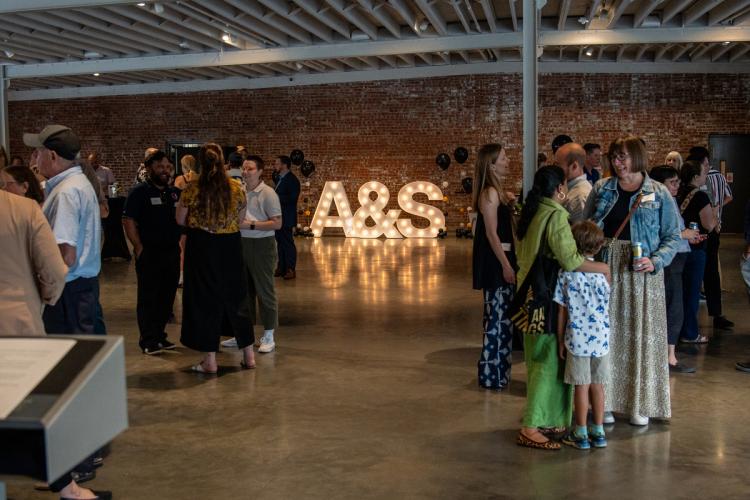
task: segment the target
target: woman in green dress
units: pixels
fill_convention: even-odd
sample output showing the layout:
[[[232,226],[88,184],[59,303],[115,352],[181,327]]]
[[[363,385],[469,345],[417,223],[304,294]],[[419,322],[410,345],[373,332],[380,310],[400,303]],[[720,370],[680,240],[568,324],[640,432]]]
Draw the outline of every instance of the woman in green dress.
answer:
[[[578,251],[568,221],[569,214],[561,204],[567,194],[566,178],[562,168],[555,166],[545,166],[536,171],[532,188],[527,194],[518,225],[517,234],[518,283],[523,283],[541,248],[545,249],[544,255],[556,261],[562,270],[601,273],[609,280],[610,272],[606,264],[586,260]],[[546,328],[549,332],[541,334],[524,334],[524,353],[527,370],[527,405],[524,413],[522,427],[517,440],[519,445],[535,448],[553,450],[560,449],[560,444],[549,439],[544,433],[546,429],[560,429],[569,425],[572,417],[572,389],[563,382],[564,363],[559,362],[556,336],[548,321]],[[549,318],[557,318],[556,307],[550,296]]]

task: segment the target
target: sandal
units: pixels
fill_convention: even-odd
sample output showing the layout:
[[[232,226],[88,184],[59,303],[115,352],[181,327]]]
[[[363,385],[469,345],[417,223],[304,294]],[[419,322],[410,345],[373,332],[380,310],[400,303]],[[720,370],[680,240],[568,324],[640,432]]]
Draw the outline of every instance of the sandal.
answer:
[[[241,368],[247,370],[256,368],[256,364],[254,360],[253,362],[248,364],[244,360],[240,362],[240,364]]]
[[[560,443],[549,440],[542,443],[534,441],[523,434],[524,433],[519,432],[517,439],[517,445],[536,449],[549,450],[553,451],[562,449]]]
[[[567,432],[567,427],[552,427],[550,428],[539,428],[538,431],[547,438],[559,436]]]
[[[201,362],[199,364],[191,366],[191,371],[193,372],[210,375],[213,375],[217,374],[217,371],[210,371],[206,370]]]
[[[705,344],[709,343],[709,339],[708,337],[703,335],[699,335],[697,338],[689,340],[690,339],[680,339],[680,342],[684,343],[693,344]]]

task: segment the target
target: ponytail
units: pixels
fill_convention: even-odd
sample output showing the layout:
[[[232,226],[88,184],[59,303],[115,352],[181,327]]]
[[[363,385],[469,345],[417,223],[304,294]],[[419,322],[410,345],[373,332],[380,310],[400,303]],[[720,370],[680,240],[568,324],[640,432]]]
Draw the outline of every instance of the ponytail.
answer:
[[[221,147],[214,143],[206,143],[200,148],[198,159],[202,173],[198,178],[198,193],[196,199],[197,211],[204,214],[211,225],[218,225],[224,220],[228,220],[231,201],[231,191],[229,179],[224,169],[223,153]]]

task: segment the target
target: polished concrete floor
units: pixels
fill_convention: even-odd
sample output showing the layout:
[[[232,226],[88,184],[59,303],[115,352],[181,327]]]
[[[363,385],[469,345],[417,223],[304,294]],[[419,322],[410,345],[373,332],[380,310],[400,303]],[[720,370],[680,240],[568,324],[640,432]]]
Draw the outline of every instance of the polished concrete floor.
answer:
[[[135,275],[132,263],[105,263],[102,275],[102,301],[110,334],[126,336],[130,428],[116,439],[93,487],[113,490],[119,499],[453,498],[750,498],[750,429],[747,425],[750,396],[750,375],[735,371],[734,361],[750,358],[748,303],[737,268],[741,239],[724,237],[722,252],[726,315],[739,324],[733,333],[713,333],[703,309],[700,322],[713,337],[709,345],[681,357],[698,368],[697,374],[672,376],[673,417],[669,423],[653,423],[647,428],[635,428],[620,420],[609,432],[609,448],[588,452],[565,448],[557,453],[520,448],[514,443],[524,402],[525,370],[520,357],[514,366],[510,391],[490,392],[477,388],[476,367],[481,340],[481,295],[470,287],[471,242],[467,240],[349,240],[333,238],[299,240],[298,280],[277,282],[281,306],[276,353],[259,356],[256,371],[240,371],[237,352],[221,353],[219,377],[206,377],[185,371],[199,356],[186,349],[158,357],[144,357],[138,349],[135,316]],[[9,497],[16,499],[54,498],[51,493],[33,492],[31,479],[1,478],[7,480]],[[179,325],[168,325],[172,341],[179,340]]]

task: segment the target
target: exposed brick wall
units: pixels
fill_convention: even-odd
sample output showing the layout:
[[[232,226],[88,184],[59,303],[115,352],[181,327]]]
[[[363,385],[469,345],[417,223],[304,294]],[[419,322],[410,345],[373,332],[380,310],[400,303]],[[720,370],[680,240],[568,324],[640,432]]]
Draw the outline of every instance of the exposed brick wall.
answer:
[[[471,175],[477,148],[486,142],[499,141],[507,147],[511,162],[508,187],[519,185],[522,165],[522,108],[520,75],[497,75],[359,83],[277,89],[76,99],[9,103],[12,151],[28,151],[21,143],[22,133],[41,129],[46,123],[66,123],[82,136],[85,151],[97,150],[122,184],[129,187],[146,146],[163,146],[167,140],[216,141],[225,144],[244,144],[268,159],[300,147],[318,168],[309,179],[311,186],[302,190],[313,212],[324,180],[343,180],[351,203],[357,208],[356,191],[363,182],[377,179],[390,188],[392,201],[403,184],[412,180],[449,181],[448,202],[432,202],[448,213],[449,228],[467,219],[460,209],[469,206],[470,195],[459,194],[461,169]],[[540,80],[540,150],[548,152],[553,136],[566,132],[579,142],[598,142],[604,145],[623,132],[633,132],[644,137],[652,161],[661,163],[669,149],[687,150],[691,145],[707,143],[709,133],[750,133],[750,75],[541,75]],[[439,151],[451,154],[458,145],[468,147],[471,159],[462,166],[454,161],[446,172],[439,170],[434,161]]]

